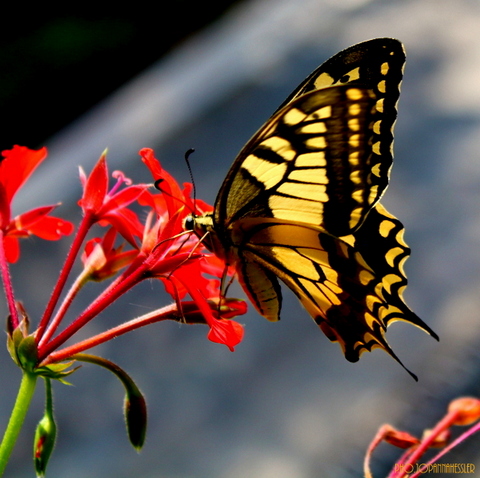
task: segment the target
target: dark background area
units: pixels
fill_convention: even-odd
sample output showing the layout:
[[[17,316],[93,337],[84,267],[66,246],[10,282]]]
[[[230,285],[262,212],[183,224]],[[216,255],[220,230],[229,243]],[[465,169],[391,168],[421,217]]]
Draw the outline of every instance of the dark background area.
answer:
[[[162,15],[127,5],[116,4],[114,8],[104,8],[100,6],[82,11],[76,3],[69,8],[65,5],[59,10],[29,6],[22,13],[19,8],[7,12],[4,5],[0,33],[0,109],[3,120],[0,150],[9,149],[14,143],[36,148],[42,146],[47,139],[133,77],[153,63],[183,40],[219,17],[239,0],[227,0],[220,2],[192,2],[188,0],[177,0],[168,4],[168,12],[162,9]]]

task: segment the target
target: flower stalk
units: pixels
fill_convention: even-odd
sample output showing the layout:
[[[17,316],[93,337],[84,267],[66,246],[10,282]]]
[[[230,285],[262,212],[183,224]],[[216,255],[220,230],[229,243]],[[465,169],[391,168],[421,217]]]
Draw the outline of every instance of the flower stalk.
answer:
[[[0,228],[0,269],[1,273],[2,281],[4,288],[5,295],[10,315],[10,322],[13,328],[18,327],[19,323],[18,314],[17,309],[15,305],[14,293],[9,269],[8,264],[5,253],[4,244],[4,232]]]
[[[58,279],[55,285],[44,313],[39,324],[36,335],[36,339],[40,346],[48,341],[55,332],[63,317],[67,307],[62,307],[61,311],[53,321],[49,325],[49,322],[56,307],[69,276],[72,268],[77,258],[82,245],[92,225],[92,215],[90,214],[84,217],[81,222],[70,248]]]
[[[33,397],[37,381],[37,376],[36,374],[24,371],[15,403],[0,446],[0,476],[2,476],[8,463],[8,461],[17,439],[23,424],[31,402]]]

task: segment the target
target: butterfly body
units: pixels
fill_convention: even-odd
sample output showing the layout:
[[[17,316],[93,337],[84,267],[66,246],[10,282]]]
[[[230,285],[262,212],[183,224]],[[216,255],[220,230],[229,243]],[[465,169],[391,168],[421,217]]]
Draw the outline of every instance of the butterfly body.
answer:
[[[240,283],[259,313],[271,321],[279,320],[282,296],[278,278],[290,288],[330,340],[339,342],[348,360],[356,362],[362,352],[380,347],[398,360],[383,336],[390,322],[401,320],[412,323],[436,337],[435,333],[406,306],[401,295],[407,283],[402,264],[411,252],[403,240],[403,225],[378,202],[388,185],[392,156],[393,129],[405,56],[401,42],[383,37],[355,45],[337,54],[314,71],[290,96],[244,147],[234,162],[218,194],[213,214],[191,218],[188,228],[204,239],[205,246],[235,268]]]

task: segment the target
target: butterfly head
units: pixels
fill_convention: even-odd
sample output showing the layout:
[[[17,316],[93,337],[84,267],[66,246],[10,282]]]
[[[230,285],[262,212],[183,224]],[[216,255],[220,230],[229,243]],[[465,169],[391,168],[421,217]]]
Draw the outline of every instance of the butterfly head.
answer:
[[[184,229],[187,231],[192,231],[201,241],[206,248],[220,258],[225,258],[225,249],[215,231],[214,225],[213,212],[197,216],[192,214],[186,217],[184,224]]]

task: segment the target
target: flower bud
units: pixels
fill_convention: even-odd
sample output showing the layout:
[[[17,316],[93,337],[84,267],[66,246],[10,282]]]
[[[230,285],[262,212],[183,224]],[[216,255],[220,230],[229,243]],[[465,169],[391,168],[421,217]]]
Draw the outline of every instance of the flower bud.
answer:
[[[480,400],[472,397],[464,397],[453,400],[449,405],[448,410],[449,413],[458,413],[453,423],[455,425],[468,425],[473,423],[480,419]]]
[[[396,429],[389,425],[384,425],[382,432],[384,441],[392,445],[402,449],[407,449],[420,443],[420,440],[406,432],[400,431]]]
[[[55,445],[57,430],[56,424],[53,415],[53,407],[50,381],[46,378],[46,387],[47,397],[44,415],[38,424],[35,432],[33,453],[34,455],[34,464],[37,476],[37,478],[45,476],[45,473],[48,462]]]
[[[147,426],[147,411],[146,402],[140,391],[136,388],[127,388],[127,393],[125,397],[124,410],[126,423],[129,439],[134,448],[139,452],[145,441]]]

